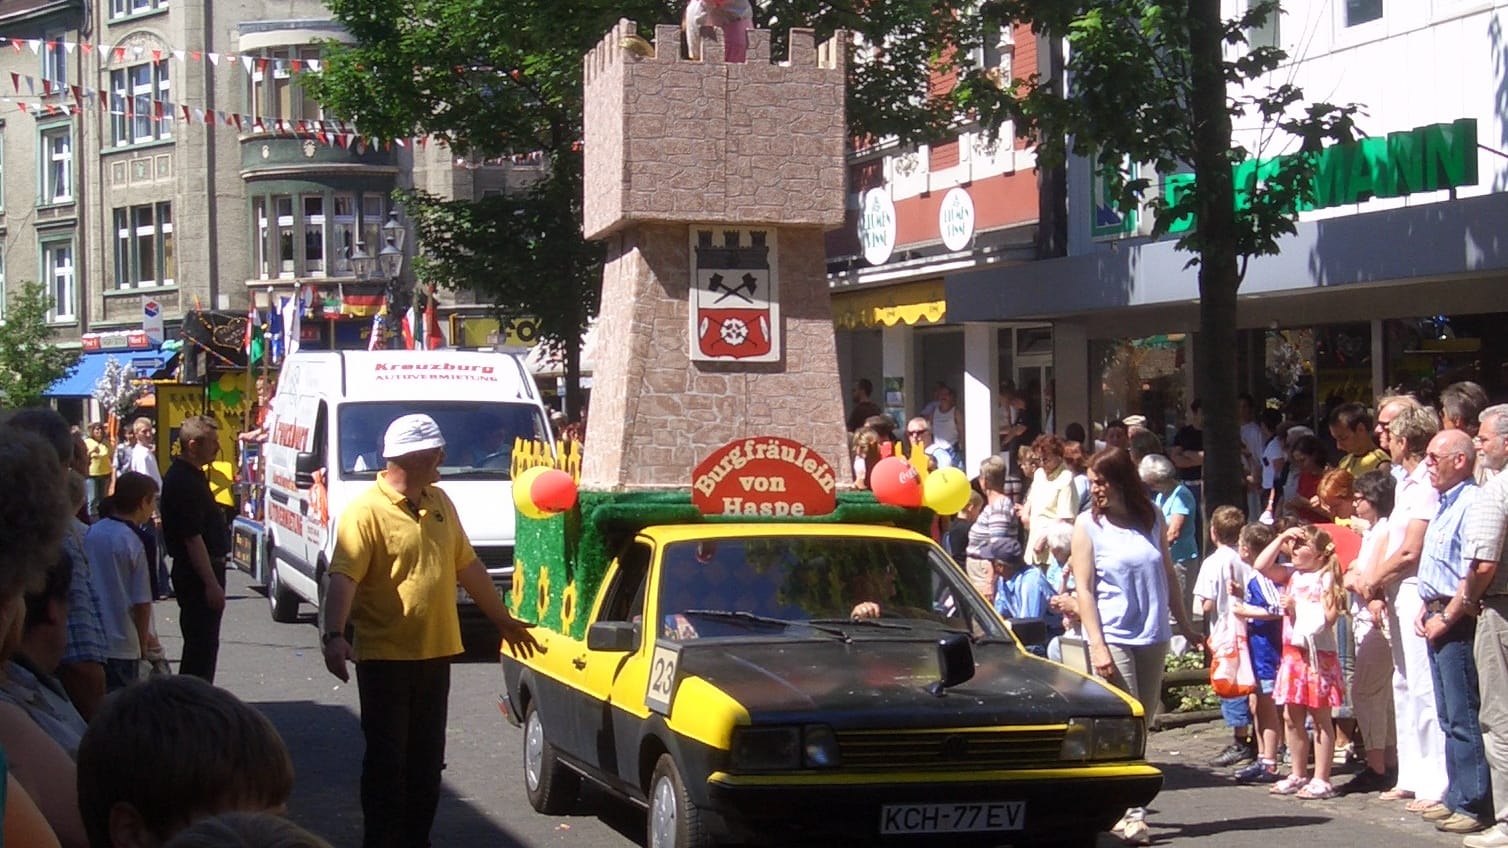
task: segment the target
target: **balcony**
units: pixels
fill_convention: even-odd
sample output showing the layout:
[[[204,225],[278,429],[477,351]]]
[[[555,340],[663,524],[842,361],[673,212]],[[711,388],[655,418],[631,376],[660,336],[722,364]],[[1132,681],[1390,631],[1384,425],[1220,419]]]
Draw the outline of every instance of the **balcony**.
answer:
[[[310,132],[298,133],[285,128],[281,133],[269,130],[252,130],[241,135],[241,176],[246,182],[287,179],[316,182],[381,180],[390,185],[399,169],[393,152],[345,134],[346,144],[335,144],[336,135],[326,133],[324,141]]]

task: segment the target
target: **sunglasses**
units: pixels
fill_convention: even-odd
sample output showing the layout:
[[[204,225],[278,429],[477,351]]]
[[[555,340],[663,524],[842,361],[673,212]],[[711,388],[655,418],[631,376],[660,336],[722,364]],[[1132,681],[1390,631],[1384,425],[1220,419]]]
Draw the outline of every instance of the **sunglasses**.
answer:
[[[929,431],[925,430],[907,430],[906,433],[909,436],[918,437],[926,435]]]

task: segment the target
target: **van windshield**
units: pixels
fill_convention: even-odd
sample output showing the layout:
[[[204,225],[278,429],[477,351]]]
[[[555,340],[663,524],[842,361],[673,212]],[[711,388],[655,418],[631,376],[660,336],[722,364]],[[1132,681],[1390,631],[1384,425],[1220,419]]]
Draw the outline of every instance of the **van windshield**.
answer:
[[[339,407],[338,420],[339,460],[342,479],[374,479],[377,471],[387,467],[382,455],[382,440],[389,423],[403,415],[423,413],[434,419],[446,440],[445,459],[440,470],[443,479],[509,479],[514,439],[544,440],[548,438],[545,423],[538,409],[530,404],[501,402],[435,401],[410,401],[399,402],[348,403]]]

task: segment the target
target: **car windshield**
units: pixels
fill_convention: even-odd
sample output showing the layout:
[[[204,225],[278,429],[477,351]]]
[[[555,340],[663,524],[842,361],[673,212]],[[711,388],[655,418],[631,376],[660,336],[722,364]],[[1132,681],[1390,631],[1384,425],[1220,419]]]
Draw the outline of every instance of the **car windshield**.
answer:
[[[658,605],[665,635],[671,638],[728,636],[780,632],[796,625],[810,631],[810,623],[838,625],[851,635],[860,630],[865,637],[933,637],[938,629],[965,631],[977,637],[1005,637],[1005,629],[971,587],[960,568],[935,546],[918,541],[840,536],[763,536],[670,543],[663,552]]]
[[[443,479],[509,479],[514,439],[547,440],[547,429],[537,407],[524,403],[448,401],[402,401],[346,404],[340,407],[338,418],[339,459],[343,479],[372,479],[386,464],[382,457],[382,438],[390,422],[404,414],[423,413],[434,419],[445,438],[445,459],[440,470]]]

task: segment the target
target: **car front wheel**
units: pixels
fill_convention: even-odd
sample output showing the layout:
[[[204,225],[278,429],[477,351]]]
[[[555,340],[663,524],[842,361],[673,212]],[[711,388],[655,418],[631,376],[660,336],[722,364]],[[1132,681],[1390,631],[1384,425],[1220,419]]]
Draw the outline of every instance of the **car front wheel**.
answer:
[[[571,810],[579,796],[580,776],[559,762],[553,746],[546,738],[537,711],[532,703],[526,709],[524,724],[524,757],[526,793],[531,806],[538,812],[549,815],[563,815]]]
[[[684,781],[672,757],[668,754],[662,754],[657,763],[650,784],[648,819],[648,848],[707,848],[715,843],[704,831],[699,808],[687,794]]]

